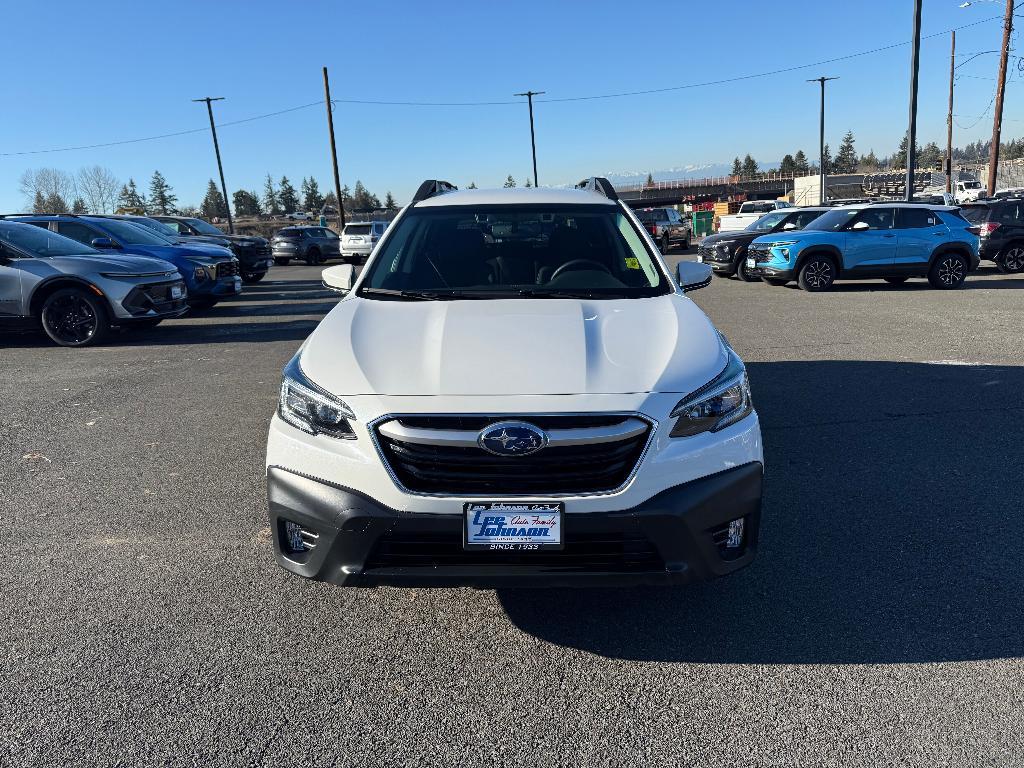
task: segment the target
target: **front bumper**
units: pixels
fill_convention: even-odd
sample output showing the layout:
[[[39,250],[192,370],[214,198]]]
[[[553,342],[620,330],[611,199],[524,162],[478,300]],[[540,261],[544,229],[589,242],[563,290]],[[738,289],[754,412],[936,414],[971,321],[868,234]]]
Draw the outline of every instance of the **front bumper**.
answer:
[[[665,490],[632,508],[598,512],[566,512],[564,523],[565,548],[557,552],[466,552],[462,550],[463,515],[395,510],[361,493],[270,466],[267,473],[270,526],[277,560],[282,567],[301,576],[345,586],[471,586],[480,588],[547,586],[675,585],[721,577],[750,564],[755,556],[759,530],[763,471],[761,462],[751,462]],[[316,545],[302,552],[291,551],[285,534],[285,521],[299,523]],[[729,521],[744,518],[743,545],[726,550],[721,533]]]
[[[768,263],[759,262],[753,267],[747,267],[747,273],[753,276],[758,276],[763,278],[792,280],[796,279],[794,270],[790,267],[783,267]]]

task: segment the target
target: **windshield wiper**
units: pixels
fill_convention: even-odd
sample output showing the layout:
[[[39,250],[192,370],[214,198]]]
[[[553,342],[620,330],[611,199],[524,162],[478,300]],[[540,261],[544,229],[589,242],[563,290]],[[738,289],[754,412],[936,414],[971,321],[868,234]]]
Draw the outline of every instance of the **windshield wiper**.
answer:
[[[380,288],[367,287],[360,290],[360,295],[367,296],[386,296],[400,299],[419,300],[450,300],[458,297],[451,293],[423,290],[404,290]]]

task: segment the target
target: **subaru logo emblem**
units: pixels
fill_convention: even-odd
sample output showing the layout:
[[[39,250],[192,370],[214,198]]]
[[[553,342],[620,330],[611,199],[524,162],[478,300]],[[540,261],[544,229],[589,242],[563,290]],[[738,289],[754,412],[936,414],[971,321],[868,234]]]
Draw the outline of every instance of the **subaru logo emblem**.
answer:
[[[547,445],[548,437],[544,431],[528,423],[516,421],[507,421],[490,425],[480,432],[477,442],[482,449],[494,455],[501,456],[527,456],[541,450]]]

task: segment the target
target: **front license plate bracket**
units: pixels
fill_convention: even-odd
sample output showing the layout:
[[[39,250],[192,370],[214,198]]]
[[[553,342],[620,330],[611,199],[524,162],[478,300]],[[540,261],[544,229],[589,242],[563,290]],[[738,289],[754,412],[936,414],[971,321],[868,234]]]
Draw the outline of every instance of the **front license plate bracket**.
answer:
[[[564,548],[564,504],[559,502],[469,502],[464,505],[463,516],[463,546],[465,550],[506,551],[522,552],[548,550],[560,550]]]

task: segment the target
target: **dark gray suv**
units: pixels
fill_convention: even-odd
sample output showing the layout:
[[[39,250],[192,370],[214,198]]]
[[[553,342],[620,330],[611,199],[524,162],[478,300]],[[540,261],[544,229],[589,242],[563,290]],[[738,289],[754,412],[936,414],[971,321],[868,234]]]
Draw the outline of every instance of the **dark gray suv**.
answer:
[[[165,319],[179,316],[187,310],[187,291],[182,277],[173,264],[156,258],[104,253],[71,239],[30,224],[0,220],[0,329],[24,330],[41,327],[51,340],[62,346],[81,347],[101,342],[111,327],[153,327]]]
[[[272,238],[271,245],[273,260],[278,265],[288,265],[292,259],[304,260],[309,265],[323,264],[327,259],[336,258],[340,255],[340,239],[337,233],[327,227],[309,226],[293,226],[279,230]]]

